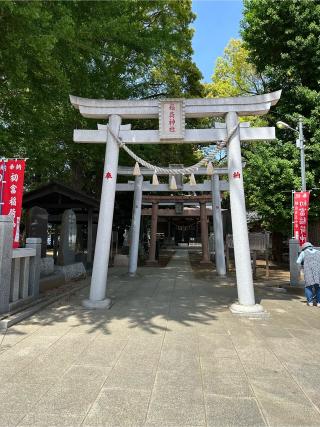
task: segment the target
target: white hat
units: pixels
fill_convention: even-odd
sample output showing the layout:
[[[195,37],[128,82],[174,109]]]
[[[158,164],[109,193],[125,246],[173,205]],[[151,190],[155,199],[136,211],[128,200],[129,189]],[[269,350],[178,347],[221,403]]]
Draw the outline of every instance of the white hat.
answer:
[[[302,251],[308,248],[309,247],[313,247],[313,245],[309,242],[304,243],[302,246],[302,250],[301,248]]]

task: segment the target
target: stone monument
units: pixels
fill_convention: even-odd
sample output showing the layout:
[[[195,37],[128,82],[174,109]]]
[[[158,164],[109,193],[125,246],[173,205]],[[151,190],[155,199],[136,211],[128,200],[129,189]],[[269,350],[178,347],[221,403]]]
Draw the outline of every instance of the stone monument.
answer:
[[[58,265],[66,265],[73,264],[75,261],[76,241],[77,235],[77,229],[76,216],[72,209],[68,209],[63,213],[62,220],[61,228],[59,249],[58,256]]]

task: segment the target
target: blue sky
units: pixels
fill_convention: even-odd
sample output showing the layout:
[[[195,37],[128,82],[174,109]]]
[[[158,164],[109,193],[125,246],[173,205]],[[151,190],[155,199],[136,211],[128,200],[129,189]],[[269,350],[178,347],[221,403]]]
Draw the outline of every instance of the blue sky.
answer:
[[[217,57],[222,55],[224,49],[231,38],[239,38],[240,22],[242,15],[243,4],[241,0],[193,0],[192,5],[193,12],[198,15],[192,26],[195,30],[193,41],[194,54],[193,58],[203,75],[203,82],[210,82],[214,67]]]

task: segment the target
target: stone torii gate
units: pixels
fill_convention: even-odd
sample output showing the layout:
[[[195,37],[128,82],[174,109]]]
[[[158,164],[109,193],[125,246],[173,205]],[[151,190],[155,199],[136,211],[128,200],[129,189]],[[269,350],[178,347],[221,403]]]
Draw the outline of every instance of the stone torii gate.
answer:
[[[227,142],[228,160],[228,173],[230,188],[230,198],[238,296],[238,304],[231,305],[231,310],[236,313],[258,313],[263,311],[263,307],[255,303],[247,224],[242,170],[240,141],[261,140],[275,140],[275,129],[270,127],[260,128],[240,128],[238,116],[247,116],[264,115],[280,99],[281,91],[253,96],[209,99],[117,100],[90,99],[70,96],[71,103],[86,118],[109,120],[108,127],[95,130],[74,130],[74,142],[106,143],[106,150],[97,237],[89,299],[82,302],[86,308],[103,308],[110,307],[112,301],[106,297],[108,265],[116,185],[119,150],[121,144],[189,143],[200,144],[210,144],[223,140]],[[225,117],[226,129],[185,129],[185,118],[201,118],[204,117]],[[159,118],[159,130],[128,130],[121,127],[121,119],[144,119],[147,118]]]
[[[140,169],[141,175],[135,177],[135,181],[124,183],[117,183],[116,187],[116,191],[134,191],[133,212],[131,226],[131,241],[129,253],[129,274],[134,276],[137,270],[140,229],[141,205],[143,192],[169,192],[174,194],[175,191],[188,192],[198,191],[211,193],[212,201],[212,210],[214,231],[215,247],[215,261],[217,274],[221,276],[226,276],[226,268],[224,248],[223,231],[221,208],[220,192],[225,191],[229,191],[229,183],[219,179],[219,175],[228,175],[228,169],[223,167],[213,169],[211,179],[194,185],[184,183],[175,190],[172,190],[168,184],[153,185],[148,181],[143,181],[143,176],[151,176],[153,171],[144,167]],[[132,168],[119,166],[118,171],[118,176],[133,176]],[[207,172],[206,168],[199,168],[193,175],[205,176]],[[167,175],[164,173],[158,173],[158,175]]]

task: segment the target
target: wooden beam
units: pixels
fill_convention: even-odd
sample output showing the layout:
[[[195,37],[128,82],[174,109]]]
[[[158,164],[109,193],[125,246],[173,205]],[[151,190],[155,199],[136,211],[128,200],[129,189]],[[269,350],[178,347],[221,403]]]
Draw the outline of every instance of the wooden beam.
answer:
[[[212,196],[210,195],[156,195],[144,195],[142,201],[145,202],[157,203],[158,202],[174,202],[178,203],[189,202],[191,203],[196,202],[212,202]]]
[[[176,218],[183,217],[200,217],[200,208],[187,208],[189,209],[184,208],[183,213],[179,214],[176,213],[175,209],[169,209],[158,209],[158,217],[178,217]],[[143,208],[141,212],[142,212],[142,216],[151,216],[152,213],[152,209],[147,208]],[[207,208],[206,213],[208,217],[212,216],[212,210]]]

